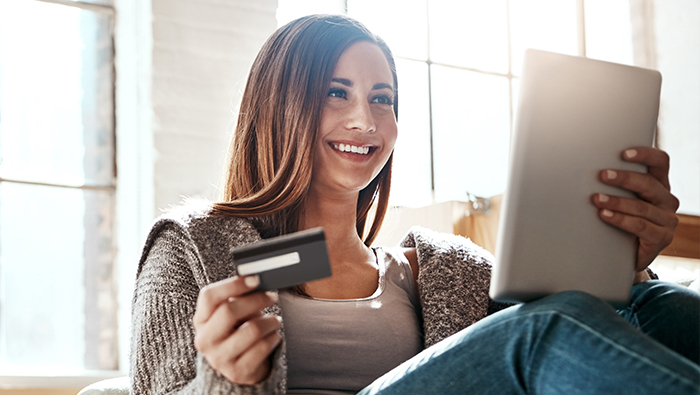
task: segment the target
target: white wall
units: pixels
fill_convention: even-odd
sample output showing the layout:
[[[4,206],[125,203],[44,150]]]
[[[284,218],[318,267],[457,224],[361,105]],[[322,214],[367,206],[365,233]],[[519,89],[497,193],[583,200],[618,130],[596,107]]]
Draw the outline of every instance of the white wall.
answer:
[[[215,198],[231,131],[236,119],[235,114],[250,65],[265,40],[276,28],[277,0],[114,0],[118,18],[115,29],[116,63],[116,99],[118,174],[117,201],[117,276],[119,283],[119,365],[123,373],[128,370],[131,300],[136,269],[142,246],[153,219],[165,208],[179,203],[182,195]]]
[[[278,26],[281,26],[295,19],[306,15],[315,14],[342,14],[346,13],[346,0],[278,0],[277,19]]]
[[[182,195],[216,199],[231,131],[236,119],[235,113],[249,68],[261,45],[276,28],[277,0],[230,0],[224,1],[202,0],[152,0],[153,31],[152,74],[153,141],[154,185],[154,205],[156,212],[180,202]]]

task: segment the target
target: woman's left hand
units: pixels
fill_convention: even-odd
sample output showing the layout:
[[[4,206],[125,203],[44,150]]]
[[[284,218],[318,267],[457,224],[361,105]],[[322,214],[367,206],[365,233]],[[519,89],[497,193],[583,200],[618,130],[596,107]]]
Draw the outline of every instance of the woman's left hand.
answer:
[[[600,174],[601,180],[606,184],[623,188],[635,193],[639,199],[618,197],[598,193],[593,196],[594,205],[599,208],[599,215],[602,220],[637,236],[639,241],[636,268],[637,272],[643,271],[672,240],[678,220],[675,213],[679,206],[679,200],[670,193],[670,186],[668,178],[669,166],[669,156],[663,151],[650,147],[636,147],[624,151],[622,155],[626,161],[648,165],[648,173],[618,170],[603,170]]]

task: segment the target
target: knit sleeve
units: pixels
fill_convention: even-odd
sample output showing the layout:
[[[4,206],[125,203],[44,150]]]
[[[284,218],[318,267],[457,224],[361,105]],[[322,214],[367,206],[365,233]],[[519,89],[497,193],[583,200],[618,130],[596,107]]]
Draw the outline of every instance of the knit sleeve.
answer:
[[[139,266],[132,305],[132,331],[130,365],[131,388],[133,394],[269,394],[284,393],[281,385],[283,372],[277,350],[274,357],[273,370],[267,379],[255,386],[240,386],[230,382],[212,368],[194,347],[194,330],[192,321],[199,291],[207,282],[201,266],[200,258],[196,246],[189,237],[186,230],[174,223],[165,223],[154,227],[146,243]]]
[[[473,324],[489,314],[491,308],[498,309],[489,297],[489,288],[493,256],[464,237],[435,232],[424,228],[414,227],[402,242],[403,247],[413,247],[417,249],[419,268],[418,284],[422,311],[426,348]]]

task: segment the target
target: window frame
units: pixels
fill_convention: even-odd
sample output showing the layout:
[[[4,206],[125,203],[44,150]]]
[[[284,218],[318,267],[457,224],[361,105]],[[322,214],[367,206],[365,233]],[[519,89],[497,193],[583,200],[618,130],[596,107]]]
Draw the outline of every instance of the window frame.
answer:
[[[120,261],[117,247],[118,231],[122,227],[115,224],[121,222],[117,215],[121,207],[124,193],[118,185],[121,181],[117,174],[116,164],[122,150],[118,149],[121,139],[117,139],[117,89],[115,64],[120,60],[116,55],[117,40],[116,35],[118,21],[116,9],[118,5],[129,2],[137,3],[137,0],[115,0],[112,5],[88,3],[83,1],[55,0],[25,0],[52,4],[60,6],[70,7],[103,15],[110,19],[110,38],[112,50],[112,79],[111,83],[112,107],[111,121],[112,139],[112,160],[114,164],[114,173],[107,185],[94,185],[87,183],[80,185],[72,185],[64,183],[40,182],[22,179],[8,178],[0,178],[0,183],[25,185],[77,190],[108,192],[113,203],[111,215],[116,220],[112,222],[111,241],[112,254],[111,269],[111,277],[108,286],[120,290],[123,277],[119,269]],[[112,327],[117,332],[112,341],[116,342],[118,347],[118,366],[114,369],[97,370],[91,369],[30,367],[7,371],[0,373],[0,389],[27,388],[81,388],[97,381],[126,375],[128,364],[122,363],[129,353],[122,348],[123,331],[122,318],[116,310],[108,312],[113,319]],[[119,311],[124,308],[119,302],[125,300],[119,292],[114,292],[112,297]],[[90,343],[86,332],[86,348],[95,348],[96,344]],[[132,232],[136,227],[130,227]],[[128,228],[124,227],[121,233]]]

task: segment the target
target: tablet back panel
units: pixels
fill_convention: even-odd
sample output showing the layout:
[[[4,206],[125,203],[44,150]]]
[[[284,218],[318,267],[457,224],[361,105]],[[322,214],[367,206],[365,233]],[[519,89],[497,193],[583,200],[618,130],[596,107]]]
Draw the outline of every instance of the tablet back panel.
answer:
[[[621,151],[634,146],[648,146],[652,145],[658,112],[661,77],[657,71],[529,49],[525,56],[521,82],[521,92],[510,150],[508,183],[501,214],[491,289],[491,298],[507,301],[527,301],[564,290],[583,290],[619,306],[627,301],[633,279],[636,256],[636,237],[602,222],[591,202],[591,195],[597,192],[633,198],[631,193],[602,184],[597,178],[601,169],[619,169],[646,172],[645,166],[627,163],[621,159]]]

